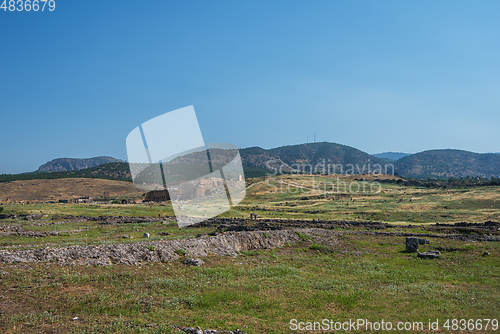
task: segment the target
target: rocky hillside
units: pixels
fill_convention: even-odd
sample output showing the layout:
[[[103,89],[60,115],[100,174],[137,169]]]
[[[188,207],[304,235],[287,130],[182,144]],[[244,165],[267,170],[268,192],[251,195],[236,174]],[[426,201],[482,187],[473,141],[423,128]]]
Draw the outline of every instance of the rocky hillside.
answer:
[[[131,177],[128,163],[124,162],[111,162],[113,163],[108,163],[94,167],[71,171],[53,172],[33,172],[17,174],[6,174],[0,175],[0,183],[5,182],[9,182],[19,180],[50,179],[79,178],[90,178],[105,179],[125,181],[131,181]]]
[[[354,174],[359,174],[367,171],[369,164],[372,171],[376,168],[375,164],[380,164],[385,172],[385,166],[389,166],[388,173],[392,173],[392,165],[399,176],[419,179],[434,178],[465,177],[500,177],[500,154],[495,153],[481,154],[458,150],[432,150],[401,157],[404,153],[389,152],[375,156],[349,146],[332,143],[315,143],[285,146],[271,149],[266,149],[254,147],[239,149],[245,173],[246,178],[266,175],[280,169],[285,173],[297,168],[310,172],[305,166],[310,165],[314,167],[319,164],[325,164],[325,168],[336,165],[340,165],[344,168],[343,173],[353,174],[350,164],[355,167]],[[7,182],[17,180],[71,178],[96,178],[131,181],[131,177],[128,163],[121,160],[109,157],[99,157],[87,159],[56,159],[42,166],[35,172],[12,175],[0,175],[0,182]],[[182,164],[189,162],[187,158],[176,162]],[[399,158],[396,162],[390,158]]]
[[[350,164],[357,167],[354,173],[362,173],[364,168],[378,164],[382,166],[389,162],[370,155],[355,148],[339,144],[324,142],[286,146],[267,150],[259,147],[239,149],[246,177],[254,177],[266,175],[280,169],[284,172],[289,172],[297,167],[304,171],[305,164],[314,166],[325,163],[325,169],[329,165],[342,165],[345,173]],[[132,181],[128,163],[121,160],[109,157],[98,157],[87,159],[56,159],[42,166],[35,172],[10,175],[0,175],[0,182],[6,182],[18,180],[76,178],[80,177]],[[176,162],[186,163],[187,158]],[[83,167],[93,165],[93,167]]]
[[[255,168],[266,169],[270,165],[272,169],[283,165],[282,171],[287,171],[298,168],[304,170],[305,165],[310,165],[314,167],[319,164],[325,165],[325,169],[330,165],[333,174],[333,165],[342,165],[344,172],[349,169],[351,164],[356,167],[355,173],[362,173],[365,166],[368,170],[368,165],[379,164],[384,167],[384,161],[367,153],[346,145],[325,142],[317,143],[294,145],[280,147],[267,150],[257,147],[243,149],[240,151],[244,166],[248,168]],[[304,171],[309,171],[307,166]],[[270,164],[267,162],[275,160]],[[361,168],[358,171],[357,167]]]
[[[360,165],[365,164],[375,164],[379,163],[382,164],[381,160],[367,153],[352,147],[334,143],[322,142],[320,143],[303,144],[299,145],[285,146],[269,150],[270,154],[278,157],[286,163],[290,165],[300,163],[307,163],[312,164],[323,163],[324,159],[326,164],[343,164],[344,166],[348,164]]]
[[[460,150],[445,149],[447,150],[430,150],[411,155],[400,159],[394,163],[396,170],[400,176],[404,177],[421,178],[429,178],[470,177],[500,177],[500,155],[496,154],[481,154]]]
[[[53,172],[74,171],[94,167],[104,164],[115,162],[125,162],[122,160],[106,156],[101,156],[99,157],[89,158],[85,159],[71,158],[58,158],[46,163],[39,167],[37,171],[42,172]]]

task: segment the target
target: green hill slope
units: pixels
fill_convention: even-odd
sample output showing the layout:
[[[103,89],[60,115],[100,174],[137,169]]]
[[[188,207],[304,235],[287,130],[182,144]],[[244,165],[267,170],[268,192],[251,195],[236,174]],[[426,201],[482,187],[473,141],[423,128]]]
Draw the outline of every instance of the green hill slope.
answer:
[[[500,174],[500,155],[496,154],[481,154],[460,150],[444,149],[446,150],[431,150],[418,153],[400,159],[394,163],[398,174],[403,177],[424,178],[430,178],[469,177],[498,177]]]

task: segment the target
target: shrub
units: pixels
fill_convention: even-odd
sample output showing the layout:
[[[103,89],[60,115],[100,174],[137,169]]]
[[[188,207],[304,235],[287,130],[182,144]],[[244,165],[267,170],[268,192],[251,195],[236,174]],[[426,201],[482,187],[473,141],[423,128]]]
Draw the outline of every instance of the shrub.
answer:
[[[322,250],[326,247],[318,243],[312,243],[309,248],[313,250]]]
[[[296,232],[296,233],[300,239],[305,240],[303,241],[307,240],[314,239],[314,237],[303,234],[297,231]]]
[[[155,250],[155,246],[153,245],[144,245],[144,247],[150,251],[154,251]]]
[[[176,251],[174,252],[180,256],[185,256],[187,253],[188,252],[184,249],[182,248],[178,248],[180,249],[174,250]]]

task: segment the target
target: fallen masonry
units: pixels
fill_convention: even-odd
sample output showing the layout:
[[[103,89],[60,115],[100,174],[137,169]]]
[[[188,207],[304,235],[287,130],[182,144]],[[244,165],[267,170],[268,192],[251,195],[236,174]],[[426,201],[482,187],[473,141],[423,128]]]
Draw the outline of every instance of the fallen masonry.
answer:
[[[58,236],[62,234],[70,234],[81,231],[83,230],[61,231],[47,231],[43,232],[33,231],[27,231],[21,226],[14,226],[2,225],[0,228],[0,236],[10,236],[35,237]]]
[[[200,260],[202,259],[194,258],[187,258],[182,262],[185,264],[196,266],[200,266],[204,264],[204,261]]]
[[[234,331],[225,331],[209,330],[211,329],[202,330],[198,325],[196,328],[188,327],[184,328],[183,331],[190,334],[245,334],[240,330],[238,329]]]
[[[419,245],[418,238],[414,237],[407,237],[406,240],[406,252],[412,253],[413,252],[417,252],[418,250]]]
[[[329,231],[321,229],[289,229],[291,230],[259,231],[225,232],[214,236],[206,236],[194,239],[163,240],[122,244],[111,244],[44,248],[23,250],[0,250],[0,263],[37,262],[55,261],[62,264],[89,265],[109,265],[116,264],[137,265],[143,262],[172,262],[178,260],[184,253],[186,257],[193,258],[205,257],[209,255],[228,256],[236,257],[238,251],[246,251],[264,249],[270,249],[294,243],[301,240],[298,234],[314,236],[320,239],[329,240],[336,235],[334,231]]]
[[[428,244],[430,243],[429,239],[420,239],[419,237],[418,241],[419,245],[423,245]]]
[[[429,244],[429,239],[422,239],[414,237],[407,237],[406,240],[406,252],[412,253],[413,252],[417,252],[420,244],[421,245]]]
[[[439,258],[441,254],[439,251],[427,251],[423,253],[421,253],[419,252],[417,256],[420,258],[428,259],[432,259]]]

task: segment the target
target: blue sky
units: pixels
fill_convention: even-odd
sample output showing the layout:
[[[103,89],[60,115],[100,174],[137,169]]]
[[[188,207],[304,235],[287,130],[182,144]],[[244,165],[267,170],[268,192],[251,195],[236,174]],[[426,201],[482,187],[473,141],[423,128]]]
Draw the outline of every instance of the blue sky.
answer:
[[[260,146],[266,148],[306,142],[307,138],[346,144],[370,153],[389,151],[414,152],[439,148],[454,148],[480,152],[500,152],[500,19],[500,2],[420,1],[137,1],[56,1],[55,12],[0,12],[0,82],[1,148],[0,173],[16,173],[34,170],[47,161],[61,157],[89,157],[105,155],[126,159],[125,137],[139,124],[171,110],[194,105],[205,142],[225,142],[241,147]]]

